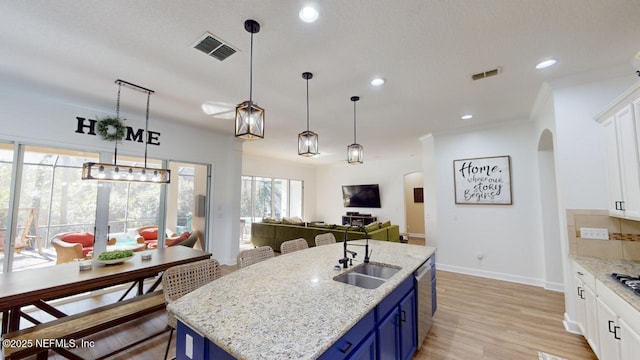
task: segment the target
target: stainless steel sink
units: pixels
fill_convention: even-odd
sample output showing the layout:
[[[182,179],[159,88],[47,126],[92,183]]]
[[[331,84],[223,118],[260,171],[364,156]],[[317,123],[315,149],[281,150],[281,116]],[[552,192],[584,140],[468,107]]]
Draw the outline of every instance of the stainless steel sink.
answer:
[[[379,278],[385,279],[389,279],[401,269],[400,267],[379,263],[364,263],[354,267],[351,271],[353,272],[367,275]]]
[[[380,278],[374,277],[367,275],[354,272],[348,272],[335,277],[334,280],[336,281],[351,285],[357,286],[363,288],[369,289],[373,289],[378,287],[383,284],[387,280]]]
[[[368,289],[373,289],[378,287],[384,283],[401,269],[400,267],[378,263],[365,263],[359,265],[344,273],[333,278],[336,281]]]

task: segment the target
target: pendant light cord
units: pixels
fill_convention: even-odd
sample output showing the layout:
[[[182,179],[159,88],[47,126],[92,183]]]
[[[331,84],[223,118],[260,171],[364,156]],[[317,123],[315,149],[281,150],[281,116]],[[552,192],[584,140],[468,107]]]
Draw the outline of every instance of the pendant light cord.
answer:
[[[354,101],[354,144],[358,143],[356,141],[356,101]]]
[[[306,87],[307,95],[306,93],[307,99],[307,132],[309,132],[309,80],[307,77],[306,82]]]
[[[148,131],[149,113],[150,101],[150,97],[151,93],[147,91],[147,102],[146,109],[145,130],[145,135],[146,139],[143,139],[145,144],[144,162],[144,166],[146,169],[147,165],[147,156],[148,138],[149,140]]]
[[[122,84],[118,82],[117,104],[116,105],[116,117],[119,121],[120,119],[120,106],[121,90]],[[118,141],[117,139],[113,142],[115,142],[114,151],[114,165],[117,165],[117,145]],[[116,129],[116,133],[118,130],[120,129]]]
[[[252,95],[252,86],[253,70],[252,72],[253,64],[253,32],[251,32],[250,53],[250,84],[249,111],[249,120],[251,117],[251,112],[253,108]]]

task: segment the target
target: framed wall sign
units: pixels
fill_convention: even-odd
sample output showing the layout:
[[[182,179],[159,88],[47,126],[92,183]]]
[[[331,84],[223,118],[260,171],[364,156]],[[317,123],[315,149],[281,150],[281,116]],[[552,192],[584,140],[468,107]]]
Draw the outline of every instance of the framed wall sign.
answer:
[[[512,204],[511,180],[510,167],[510,156],[497,156],[490,157],[453,160],[455,204],[485,204],[508,205]]]

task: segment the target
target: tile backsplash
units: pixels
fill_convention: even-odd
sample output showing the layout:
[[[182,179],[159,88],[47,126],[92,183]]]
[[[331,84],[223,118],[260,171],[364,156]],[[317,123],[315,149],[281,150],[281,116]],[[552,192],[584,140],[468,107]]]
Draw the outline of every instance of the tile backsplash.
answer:
[[[624,259],[640,261],[640,222],[612,217],[609,216],[607,210],[577,210],[567,209],[567,222],[569,245],[569,254],[573,256],[590,256],[615,259]],[[604,228],[608,229],[609,235],[609,240],[584,239],[580,237],[580,228]]]

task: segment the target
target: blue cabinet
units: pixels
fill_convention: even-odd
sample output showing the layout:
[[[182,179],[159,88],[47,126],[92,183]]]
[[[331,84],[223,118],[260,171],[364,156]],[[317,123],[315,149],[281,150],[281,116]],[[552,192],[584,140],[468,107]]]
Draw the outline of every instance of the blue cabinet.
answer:
[[[383,360],[395,360],[400,359],[404,360],[411,359],[416,349],[417,337],[417,332],[415,314],[415,292],[412,288],[404,297],[379,323],[377,331],[378,345],[378,359]]]
[[[411,358],[415,351],[417,346],[417,322],[415,317],[416,311],[415,291],[411,290],[400,303],[398,308],[399,314],[399,327],[400,331],[399,346],[400,359],[407,360]]]
[[[373,310],[357,323],[343,336],[318,358],[321,360],[332,360],[355,359],[356,351],[367,345],[364,343],[368,340],[368,336],[374,331],[376,323],[375,316],[375,312]],[[375,338],[374,340],[374,350],[375,348]],[[364,342],[363,339],[367,339]]]
[[[176,332],[176,360],[203,360],[208,358],[206,355],[206,348],[208,340],[205,340],[204,336],[189,327],[178,320]]]

